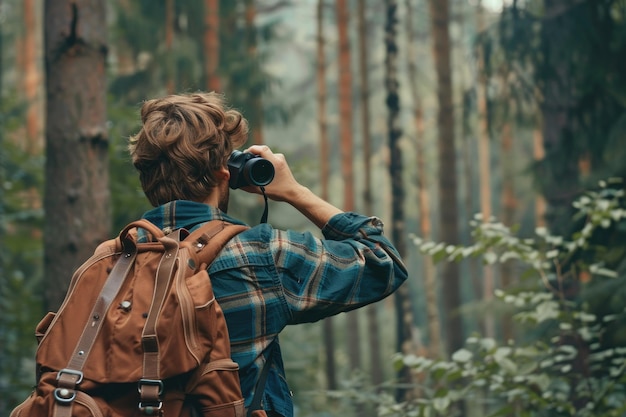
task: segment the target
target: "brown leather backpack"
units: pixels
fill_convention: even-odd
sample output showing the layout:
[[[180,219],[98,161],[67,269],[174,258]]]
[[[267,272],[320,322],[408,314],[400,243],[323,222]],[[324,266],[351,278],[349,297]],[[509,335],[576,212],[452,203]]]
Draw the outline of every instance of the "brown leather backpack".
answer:
[[[243,417],[245,412],[238,374],[238,365],[230,359],[230,344],[225,319],[214,295],[206,269],[226,242],[246,227],[219,221],[210,222],[188,236],[186,231],[178,230],[168,235],[146,220],[139,220],[128,225],[117,238],[101,244],[92,256],[73,275],[65,300],[57,313],[48,313],[35,329],[39,344],[36,355],[37,369],[37,385],[32,395],[11,413],[11,417],[99,417],[160,416],[171,417],[188,416]],[[138,229],[143,229],[153,238],[144,243],[137,242]]]

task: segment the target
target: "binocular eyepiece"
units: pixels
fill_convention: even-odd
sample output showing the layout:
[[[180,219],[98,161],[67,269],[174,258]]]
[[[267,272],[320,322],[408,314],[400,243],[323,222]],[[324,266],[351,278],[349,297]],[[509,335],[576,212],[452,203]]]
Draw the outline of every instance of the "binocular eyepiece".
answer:
[[[230,173],[229,188],[235,189],[247,186],[264,186],[268,184],[273,180],[275,172],[274,168],[271,162],[257,155],[247,152],[243,152],[235,150],[230,156],[227,165]]]

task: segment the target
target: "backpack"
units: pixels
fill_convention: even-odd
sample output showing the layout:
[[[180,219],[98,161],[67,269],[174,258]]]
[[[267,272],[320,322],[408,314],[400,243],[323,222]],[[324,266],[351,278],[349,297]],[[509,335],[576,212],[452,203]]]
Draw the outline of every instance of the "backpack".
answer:
[[[228,332],[222,310],[215,299],[207,268],[229,239],[247,227],[216,220],[211,221],[192,233],[179,229],[167,235],[147,220],[138,220],[125,227],[117,238],[102,243],[88,260],[75,271],[65,298],[57,313],[48,313],[36,327],[38,346],[36,354],[37,384],[32,394],[11,413],[10,417],[118,417],[161,416],[170,417],[189,416],[242,417],[245,413],[238,373],[238,365],[231,359]],[[139,228],[149,233],[140,235]],[[146,243],[138,235],[148,237]]]

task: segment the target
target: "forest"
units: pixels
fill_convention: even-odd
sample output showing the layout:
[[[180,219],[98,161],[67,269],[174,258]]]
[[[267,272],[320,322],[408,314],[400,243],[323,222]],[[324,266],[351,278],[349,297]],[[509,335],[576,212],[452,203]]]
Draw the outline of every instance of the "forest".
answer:
[[[44,314],[59,307],[73,272],[99,244],[150,208],[127,152],[128,137],[139,130],[141,101],[167,94],[198,91],[220,91],[250,122],[249,144],[266,144],[285,155],[298,180],[341,209],[380,217],[408,267],[409,279],[394,295],[374,305],[315,323],[290,327],[280,336],[286,371],[298,417],[349,416],[405,416],[626,417],[626,184],[626,0],[0,0],[0,415],[6,415],[30,393],[35,381],[35,327]],[[292,208],[270,201],[269,221],[274,227],[318,231]],[[231,215],[257,225],[264,205],[256,196],[231,192]]]

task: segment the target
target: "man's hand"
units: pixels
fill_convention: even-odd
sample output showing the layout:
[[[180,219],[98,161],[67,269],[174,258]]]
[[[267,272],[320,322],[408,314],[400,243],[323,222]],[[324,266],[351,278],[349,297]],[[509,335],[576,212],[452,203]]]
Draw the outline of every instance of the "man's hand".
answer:
[[[283,154],[274,154],[267,145],[253,145],[245,151],[261,156],[266,159],[274,165],[275,173],[273,181],[265,187],[265,192],[267,197],[275,201],[282,201],[288,203],[297,209],[318,227],[322,228],[333,216],[343,211],[323,200],[306,187],[302,185],[296,180],[291,171]],[[260,187],[242,187],[244,191],[260,194]]]

